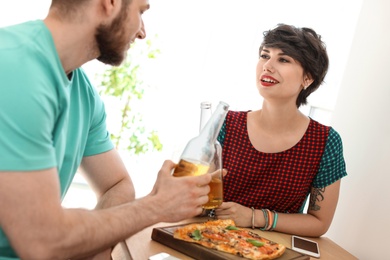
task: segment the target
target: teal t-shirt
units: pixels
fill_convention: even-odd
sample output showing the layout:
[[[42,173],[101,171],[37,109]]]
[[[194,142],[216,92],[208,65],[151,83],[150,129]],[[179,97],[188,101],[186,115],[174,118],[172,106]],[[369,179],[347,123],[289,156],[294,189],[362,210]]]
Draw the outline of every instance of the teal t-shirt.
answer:
[[[106,126],[106,117],[104,105],[98,94],[81,68],[74,70],[69,79],[64,71],[59,58],[50,32],[41,19],[0,29],[0,171],[30,171],[57,167],[61,189],[62,199],[70,185],[83,157],[101,153],[113,149]],[[0,226],[0,259],[17,258]]]

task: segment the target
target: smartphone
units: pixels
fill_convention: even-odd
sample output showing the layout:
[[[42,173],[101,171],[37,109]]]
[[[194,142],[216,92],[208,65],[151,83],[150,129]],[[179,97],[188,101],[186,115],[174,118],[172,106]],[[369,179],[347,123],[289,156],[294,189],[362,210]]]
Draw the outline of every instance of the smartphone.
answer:
[[[318,243],[314,241],[304,238],[293,235],[292,238],[292,250],[311,256],[318,258],[320,257],[320,253]]]
[[[149,260],[180,260],[180,259],[168,254],[163,252],[164,253],[160,253],[149,257]]]

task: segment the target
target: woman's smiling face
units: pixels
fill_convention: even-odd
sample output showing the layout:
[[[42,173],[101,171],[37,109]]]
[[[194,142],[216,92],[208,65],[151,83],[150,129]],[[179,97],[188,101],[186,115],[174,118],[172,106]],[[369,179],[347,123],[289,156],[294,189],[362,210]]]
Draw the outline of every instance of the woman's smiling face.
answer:
[[[293,99],[295,101],[299,93],[306,84],[307,84],[304,79],[304,71],[300,63],[284,53],[281,49],[264,47],[261,51],[256,70],[256,79],[257,87],[260,93],[265,99],[270,98]]]

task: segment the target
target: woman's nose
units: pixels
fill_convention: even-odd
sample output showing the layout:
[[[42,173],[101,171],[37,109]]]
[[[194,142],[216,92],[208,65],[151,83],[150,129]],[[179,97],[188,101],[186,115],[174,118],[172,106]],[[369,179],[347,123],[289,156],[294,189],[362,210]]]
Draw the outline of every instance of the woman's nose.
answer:
[[[271,60],[269,60],[265,63],[264,63],[263,67],[263,71],[265,71],[274,72],[274,68]]]

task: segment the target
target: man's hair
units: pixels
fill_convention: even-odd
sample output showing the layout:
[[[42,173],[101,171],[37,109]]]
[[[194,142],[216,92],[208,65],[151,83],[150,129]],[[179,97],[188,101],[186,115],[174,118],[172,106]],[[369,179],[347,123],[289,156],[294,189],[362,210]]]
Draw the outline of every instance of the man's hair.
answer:
[[[62,16],[66,18],[70,18],[75,17],[75,15],[78,11],[92,0],[52,0],[51,7],[51,8],[55,8],[57,12],[61,14]],[[130,4],[132,0],[122,0],[122,4],[123,4],[122,8],[126,8]]]
[[[329,67],[329,61],[326,49],[326,45],[322,42],[321,37],[313,29],[304,27],[300,28],[290,25],[282,24],[278,24],[276,28],[263,32],[264,38],[259,50],[260,54],[263,48],[276,48],[281,49],[284,53],[300,63],[304,70],[304,74],[313,79],[313,83],[308,88],[304,89],[300,92],[296,101],[297,107],[307,104],[307,97],[319,87],[323,82]]]
[[[82,6],[92,0],[52,0],[51,7],[52,8],[56,8],[58,11],[60,13],[66,17],[72,16],[72,14],[75,14],[80,8]]]

